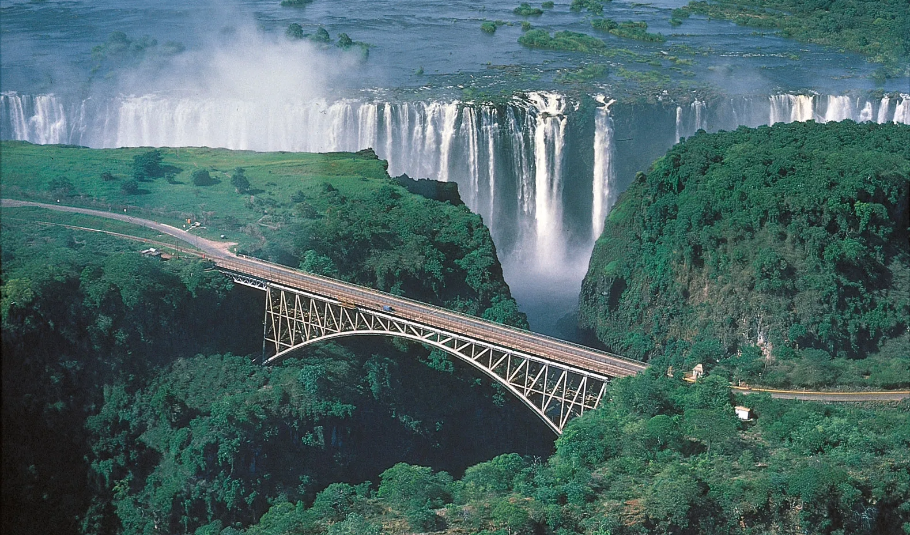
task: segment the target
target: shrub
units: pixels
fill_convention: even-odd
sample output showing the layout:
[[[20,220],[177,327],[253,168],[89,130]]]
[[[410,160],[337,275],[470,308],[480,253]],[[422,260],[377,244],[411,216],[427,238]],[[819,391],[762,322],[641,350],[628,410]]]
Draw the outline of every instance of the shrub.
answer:
[[[132,178],[138,181],[143,181],[162,176],[164,171],[161,166],[162,159],[162,155],[159,150],[153,150],[133,157],[133,165]]]
[[[603,10],[603,3],[598,0],[574,0],[569,8],[573,11],[578,12],[585,9],[596,15],[602,14]]]
[[[121,193],[128,195],[134,195],[139,193],[139,187],[137,181],[132,179],[125,182],[121,185]]]
[[[245,169],[241,167],[237,167],[231,177],[231,183],[235,188],[237,192],[242,194],[248,192],[250,188],[250,183],[248,179],[245,175]]]
[[[110,181],[114,181],[118,178],[111,173],[107,171],[101,173],[101,179],[106,182]]]
[[[518,40],[519,43],[530,48],[534,48],[604,54],[607,50],[607,46],[602,40],[585,34],[567,31],[556,32],[552,37],[544,30],[536,29],[532,29],[522,35]]]
[[[303,29],[301,25],[297,23],[293,23],[288,26],[285,33],[286,37],[296,40],[303,39],[304,35]]]
[[[611,19],[596,19],[592,20],[591,24],[594,29],[607,32],[616,28],[620,25]]]
[[[497,27],[495,23],[488,21],[486,21],[481,24],[481,30],[486,33],[492,34],[496,32]]]
[[[546,9],[550,9],[554,7],[554,5],[555,5],[553,1],[546,1],[542,3],[542,7]]]
[[[60,176],[51,180],[48,185],[48,191],[57,196],[70,196],[75,195],[75,187],[69,179],[63,176]]]
[[[192,181],[195,186],[208,186],[212,185],[216,183],[214,179],[210,174],[208,170],[202,169],[196,169],[192,174]]]
[[[543,9],[531,7],[528,3],[522,3],[521,5],[513,10],[513,14],[520,16],[538,16],[543,14]]]
[[[308,37],[311,41],[323,43],[330,43],[331,39],[329,34],[325,28],[319,27],[316,32]]]
[[[634,39],[649,42],[665,42],[665,37],[660,34],[653,34],[646,31],[648,25],[644,22],[623,22],[616,27],[609,30],[612,34],[620,37]]]

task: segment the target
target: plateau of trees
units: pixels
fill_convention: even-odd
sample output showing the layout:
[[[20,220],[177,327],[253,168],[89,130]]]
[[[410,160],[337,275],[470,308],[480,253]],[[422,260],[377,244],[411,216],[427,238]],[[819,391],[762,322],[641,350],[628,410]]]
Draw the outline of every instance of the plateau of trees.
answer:
[[[907,250],[910,183],[910,126],[846,123],[796,123],[710,134],[699,133],[673,148],[635,181],[615,205],[597,242],[582,290],[580,319],[608,346],[619,353],[683,369],[700,362],[735,380],[782,386],[819,387],[842,385],[894,388],[910,386],[910,300],[910,254]]]
[[[691,1],[686,7],[674,11],[673,20],[680,22],[693,13],[731,20],[741,25],[778,30],[783,36],[857,52],[866,55],[873,61],[884,65],[877,75],[881,79],[890,76],[909,76],[910,70],[910,6],[902,0],[815,0],[811,1],[795,0],[714,0],[710,1]]]

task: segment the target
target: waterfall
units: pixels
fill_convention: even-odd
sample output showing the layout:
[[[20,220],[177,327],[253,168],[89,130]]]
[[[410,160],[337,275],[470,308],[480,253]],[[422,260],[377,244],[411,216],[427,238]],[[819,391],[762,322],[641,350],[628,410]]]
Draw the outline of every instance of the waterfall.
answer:
[[[63,103],[53,94],[33,96],[26,95],[22,96],[14,93],[2,93],[2,97],[3,126],[2,130],[4,139],[19,139],[41,144],[52,144],[67,143],[69,138],[69,128],[67,118]]]
[[[478,125],[476,109],[472,107],[463,108],[461,129],[459,137],[464,140],[466,157],[467,171],[466,179],[468,187],[463,189],[462,194],[466,197],[465,202],[470,206],[476,207],[480,181],[478,133]]]
[[[847,119],[853,119],[855,116],[853,109],[853,100],[847,96],[837,96],[829,95],[827,98],[827,104],[823,120],[823,122],[840,121]]]
[[[897,123],[910,124],[910,94],[901,94],[901,101],[896,106],[893,116],[893,121]]]
[[[514,173],[518,179],[517,194],[519,210],[518,215],[522,220],[532,213],[533,193],[533,186],[530,160],[528,156],[528,144],[526,138],[526,131],[516,115],[517,108],[509,106],[507,110],[507,130],[510,134],[512,165]]]
[[[361,150],[371,146],[381,158],[388,160],[390,174],[457,182],[467,207],[482,215],[490,229],[513,290],[533,297],[542,285],[555,292],[555,276],[569,293],[584,274],[576,268],[583,264],[617,194],[637,170],[641,170],[679,139],[702,129],[731,129],[777,122],[851,120],[910,124],[910,94],[877,97],[820,96],[783,94],[760,97],[733,97],[708,103],[700,101],[669,109],[658,106],[640,119],[622,116],[630,110],[598,94],[592,97],[599,104],[589,113],[565,96],[553,93],[527,93],[498,104],[464,102],[452,99],[394,102],[369,99],[305,100],[281,102],[146,95],[72,101],[53,95],[24,95],[8,91],[0,94],[0,138],[43,143],[78,144],[101,148],[124,146],[205,146],[247,150],[320,152]],[[618,138],[644,140],[633,144],[616,143]]]
[[[594,154],[592,189],[592,236],[595,240],[602,232],[607,210],[610,208],[611,202],[612,185],[614,172],[612,163],[614,155],[613,136],[613,120],[608,109],[616,100],[606,101],[605,97],[599,95],[594,99],[603,105],[595,111]]]
[[[683,136],[682,135],[682,131],[683,111],[682,106],[677,105],[676,110],[675,133],[673,142],[674,144],[679,142]]]
[[[678,143],[681,138],[687,137],[692,135],[700,129],[707,130],[706,104],[700,100],[695,100],[688,105],[688,110],[681,105],[676,107],[676,122],[674,143]]]
[[[876,121],[881,124],[888,122],[887,115],[889,108],[890,98],[886,96],[881,100]],[[895,122],[897,122],[897,118],[895,115]]]
[[[488,210],[486,218],[487,225],[491,227],[495,226],[496,212],[496,162],[497,146],[499,131],[498,113],[495,107],[489,106],[485,106],[481,108],[482,118],[482,130],[487,139],[486,147],[487,151],[486,157],[487,161],[487,177],[488,185],[487,189],[488,203]]]
[[[780,122],[796,122],[813,120],[817,115],[815,112],[815,100],[813,96],[809,95],[801,95],[783,94],[770,96],[771,105],[770,110],[769,124],[774,124]]]
[[[557,267],[564,252],[564,238],[562,234],[561,207],[563,154],[567,121],[565,98],[558,94],[541,92],[528,94],[528,98],[534,107],[534,161],[535,167],[534,178],[534,205],[536,238],[535,257],[539,267]]]

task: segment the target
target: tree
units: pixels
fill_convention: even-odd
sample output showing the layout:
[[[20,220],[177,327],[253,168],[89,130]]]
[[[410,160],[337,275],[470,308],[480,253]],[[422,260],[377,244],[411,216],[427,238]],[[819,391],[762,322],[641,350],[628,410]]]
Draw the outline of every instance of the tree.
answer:
[[[141,181],[159,177],[163,175],[163,170],[161,166],[162,159],[162,155],[160,151],[156,149],[133,157],[133,170],[132,175],[134,180]]]
[[[245,169],[241,167],[236,167],[231,177],[231,183],[235,188],[237,192],[242,194],[248,192],[250,188],[250,183],[248,179],[245,174]]]
[[[121,192],[127,195],[134,195],[139,193],[139,189],[138,182],[132,179],[125,182],[121,185]]]
[[[330,43],[331,39],[329,34],[325,28],[319,27],[315,33],[308,38],[313,41],[323,43]]]
[[[378,491],[378,496],[397,506],[409,509],[415,506],[424,506],[428,504],[432,507],[440,507],[451,498],[452,477],[446,472],[433,473],[430,467],[414,466],[403,463],[399,463],[380,474],[381,481]]]
[[[192,181],[195,186],[209,186],[215,184],[216,182],[211,176],[208,170],[202,169],[196,169],[192,174]]]
[[[290,39],[294,40],[298,40],[303,39],[304,35],[303,29],[301,25],[297,23],[291,23],[286,30],[285,35]]]
[[[338,46],[342,48],[346,49],[353,45],[353,40],[345,33],[339,33],[338,38]]]

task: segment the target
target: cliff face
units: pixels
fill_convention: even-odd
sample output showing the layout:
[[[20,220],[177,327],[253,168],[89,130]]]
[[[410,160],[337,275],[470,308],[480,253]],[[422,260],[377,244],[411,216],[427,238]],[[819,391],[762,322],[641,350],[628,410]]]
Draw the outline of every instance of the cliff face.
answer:
[[[907,354],[908,291],[910,287],[910,257],[908,253],[908,194],[910,190],[910,128],[904,125],[857,124],[849,121],[824,125],[809,122],[697,135],[678,145],[654,163],[647,174],[640,174],[614,207],[593,253],[580,298],[580,323],[614,351],[643,360],[665,355],[675,362],[720,361],[733,354],[785,359],[809,354],[821,360]]]

